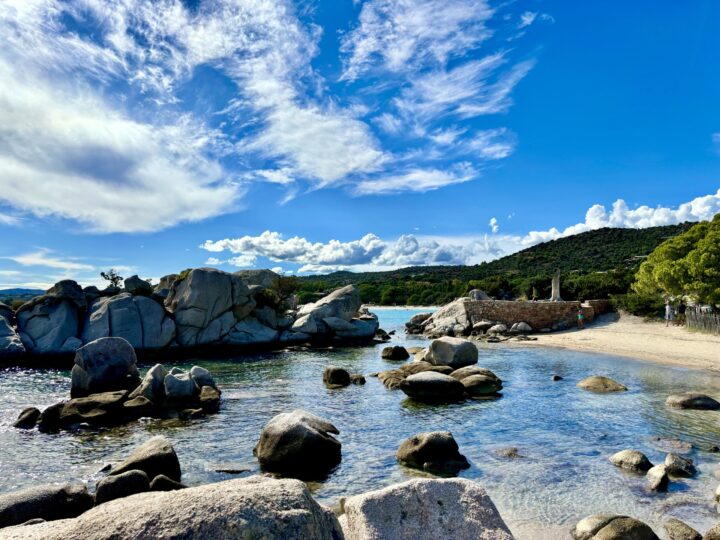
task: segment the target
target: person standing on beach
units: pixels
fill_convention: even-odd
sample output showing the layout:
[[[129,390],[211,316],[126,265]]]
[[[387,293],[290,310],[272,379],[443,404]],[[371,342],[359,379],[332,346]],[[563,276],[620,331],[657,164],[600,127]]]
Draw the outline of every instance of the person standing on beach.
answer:
[[[683,300],[681,300],[678,306],[677,312],[678,316],[677,317],[676,326],[684,326],[685,322],[686,305],[685,304]]]
[[[584,327],[584,316],[581,305],[578,305],[577,315],[578,329],[583,329]]]
[[[674,311],[672,306],[669,300],[667,301],[666,302],[665,309],[665,313],[666,327],[669,327],[670,323],[674,318]]]

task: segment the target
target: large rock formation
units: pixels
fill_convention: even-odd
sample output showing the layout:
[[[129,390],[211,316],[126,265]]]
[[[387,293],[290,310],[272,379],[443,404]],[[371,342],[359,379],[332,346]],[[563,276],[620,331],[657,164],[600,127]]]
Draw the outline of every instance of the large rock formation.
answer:
[[[180,539],[201,538],[231,540],[285,538],[305,538],[317,540],[339,540],[343,538],[339,523],[331,511],[320,506],[312,497],[307,487],[300,481],[287,479],[283,480],[255,476],[169,492],[149,492],[111,501],[96,507],[77,518],[1,530],[0,539],[7,540],[104,540],[110,538],[171,538]]]
[[[465,479],[418,479],[346,499],[344,505],[345,514],[340,517],[346,540],[392,539],[397,540],[439,539],[468,540],[486,539],[499,540],[512,540],[513,537],[489,496],[479,484]]]
[[[47,295],[36,298],[20,307],[17,313],[18,327],[18,332],[27,351],[36,354],[46,354],[74,352],[82,343],[78,337],[80,326],[80,312],[76,303],[68,299]]]
[[[177,340],[180,345],[186,347],[206,344],[220,341],[229,334],[235,325],[252,311],[256,304],[250,294],[250,289],[239,276],[209,268],[192,269],[184,278],[176,278],[164,305],[174,314],[177,330]]]
[[[338,429],[331,423],[310,413],[300,410],[287,413],[281,413],[270,420],[261,431],[260,438],[253,451],[263,470],[301,479],[309,479],[322,478],[341,461],[341,444],[333,435],[339,434]]]
[[[145,296],[134,296],[128,293],[123,293],[115,296],[99,298],[91,302],[82,333],[82,341],[86,343],[102,337],[120,337],[125,339],[134,347],[138,349],[159,349],[168,346],[175,337],[175,323],[167,314],[162,306],[157,302]]]
[[[422,323],[422,331],[431,336],[460,336],[469,334],[472,327],[472,321],[466,309],[466,299],[459,299],[440,308]]]

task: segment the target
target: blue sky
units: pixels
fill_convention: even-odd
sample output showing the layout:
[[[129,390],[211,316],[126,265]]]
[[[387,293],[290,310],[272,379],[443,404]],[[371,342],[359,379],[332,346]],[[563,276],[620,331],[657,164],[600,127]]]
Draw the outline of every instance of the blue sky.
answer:
[[[0,13],[0,266],[0,288],[23,286],[45,287],[64,277],[97,284],[99,271],[111,267],[153,278],[188,267],[214,265],[227,270],[265,266],[295,273],[396,268],[412,264],[475,264],[546,240],[603,226],[641,227],[709,218],[720,209],[720,4],[713,2],[623,2],[436,0],[222,0],[145,2],[138,0],[8,0]]]

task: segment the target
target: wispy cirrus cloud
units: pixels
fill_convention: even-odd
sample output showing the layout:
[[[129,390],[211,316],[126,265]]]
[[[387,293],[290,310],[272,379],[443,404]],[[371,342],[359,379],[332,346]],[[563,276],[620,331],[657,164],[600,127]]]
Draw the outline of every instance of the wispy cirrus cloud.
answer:
[[[240,257],[243,263],[262,256],[274,262],[301,265],[298,271],[302,273],[321,273],[339,270],[384,270],[407,266],[476,264],[503,256],[543,242],[605,227],[642,228],[692,221],[709,220],[720,211],[720,189],[717,193],[695,198],[674,208],[641,206],[632,209],[621,199],[614,202],[610,210],[598,203],[587,210],[584,221],[561,229],[556,228],[540,231],[530,231],[521,235],[499,234],[500,224],[495,217],[489,223],[493,234],[458,236],[428,236],[405,234],[394,240],[383,239],[374,234],[367,234],[358,240],[344,241],[313,242],[301,237],[284,238],[280,233],[267,231],[257,236],[246,236],[234,239],[208,240],[199,247],[213,253],[228,252]]]

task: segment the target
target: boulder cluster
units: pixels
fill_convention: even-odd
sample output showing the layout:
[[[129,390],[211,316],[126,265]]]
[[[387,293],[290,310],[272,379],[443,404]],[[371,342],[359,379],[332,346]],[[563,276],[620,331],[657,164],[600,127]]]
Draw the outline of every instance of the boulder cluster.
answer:
[[[73,429],[82,425],[99,426],[109,426],[122,424],[144,417],[167,418],[194,418],[218,412],[221,393],[209,371],[199,366],[194,366],[188,372],[177,368],[168,369],[161,364],[155,364],[141,380],[136,363],[137,359],[133,347],[123,338],[112,337],[98,339],[87,344],[77,350],[72,371],[71,399],[50,406],[43,411],[33,407],[23,410],[15,424],[16,428],[31,429],[37,426],[40,431],[53,432],[61,429]]]
[[[627,449],[614,454],[609,458],[611,463],[617,467],[645,477],[647,482],[647,490],[661,492],[667,491],[669,483],[671,478],[687,478],[695,476],[697,470],[692,460],[681,456],[673,452],[667,454],[662,464],[655,465],[640,451],[632,449]]]
[[[475,366],[478,360],[478,351],[476,345],[468,340],[451,337],[442,337],[432,341],[428,347],[416,353],[413,361],[402,365],[395,369],[378,373],[378,378],[389,389],[400,389],[413,400],[424,402],[448,402],[459,401],[467,397],[480,399],[498,397],[503,387],[501,379],[490,370]]]
[[[102,291],[95,287],[82,288],[72,280],[60,281],[44,294],[22,305],[15,312],[8,306],[0,303],[0,359],[28,355],[71,354],[84,345],[102,337],[123,337],[139,352],[213,346],[232,347],[334,340],[347,342],[371,340],[378,329],[377,317],[361,307],[358,291],[353,285],[346,286],[313,303],[297,308],[294,296],[284,297],[280,294],[279,275],[267,270],[230,273],[211,268],[199,268],[163,277],[156,286],[135,276],[125,279],[123,290],[112,286]]]
[[[493,341],[500,335],[522,336],[534,332],[533,328],[525,321],[517,321],[512,324],[507,325],[499,321],[492,321],[483,319],[477,320],[467,309],[467,298],[460,298],[440,308],[433,313],[421,313],[414,316],[406,323],[406,332],[410,334],[423,334],[430,337],[453,336],[457,337],[468,336],[476,336]],[[475,290],[470,293],[470,300],[490,300],[482,291]]]

